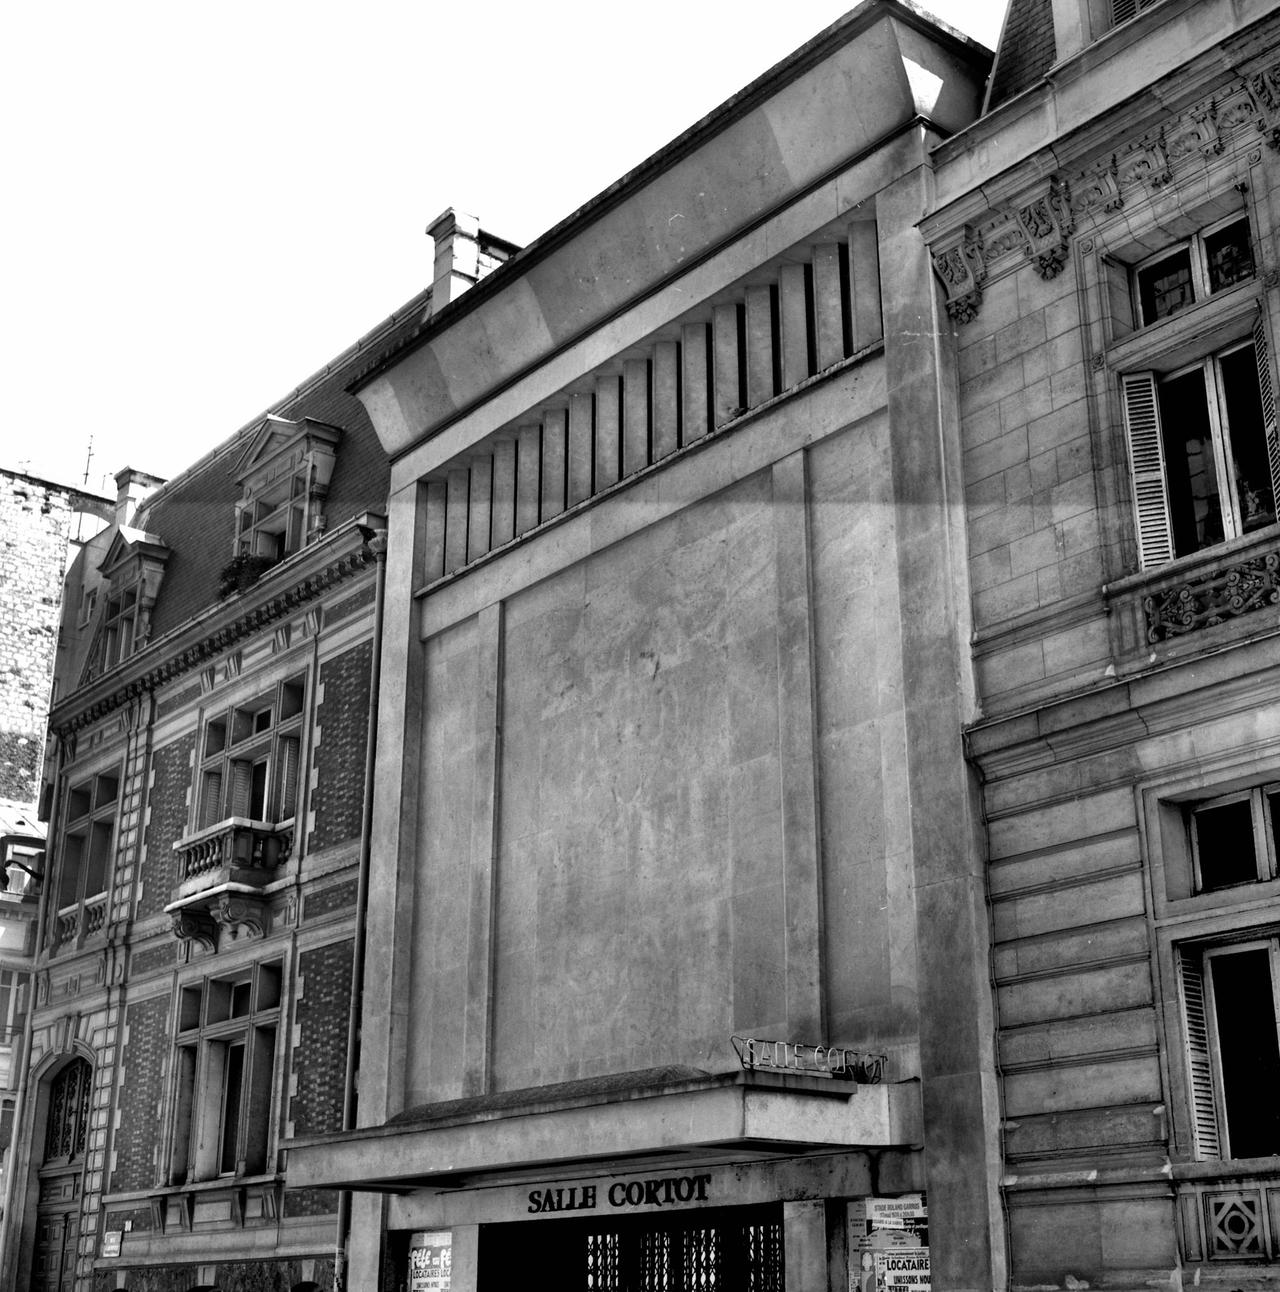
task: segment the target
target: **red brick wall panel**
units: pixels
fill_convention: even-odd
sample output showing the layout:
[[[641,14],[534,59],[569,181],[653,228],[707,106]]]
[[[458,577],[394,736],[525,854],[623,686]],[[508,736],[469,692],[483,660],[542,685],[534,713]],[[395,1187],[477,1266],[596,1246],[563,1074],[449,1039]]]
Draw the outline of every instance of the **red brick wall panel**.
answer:
[[[359,837],[361,824],[372,652],[370,642],[364,642],[342,655],[321,665],[320,674],[324,697],[316,712],[321,735],[315,752],[316,786],[312,799],[316,824],[308,845],[312,852]]]
[[[167,1060],[170,1044],[168,1027],[169,998],[165,996],[135,1002],[128,1007],[126,1014],[127,1037],[123,1056],[125,1096],[119,1100],[119,1122],[114,1135],[114,1166],[110,1178],[110,1190],[120,1192],[150,1188],[157,1183],[156,1156],[162,1141],[163,1074],[167,1071]]]
[[[302,990],[294,1008],[298,1040],[292,1059],[295,1083],[288,1114],[295,1135],[301,1136],[341,1130],[353,946],[351,939],[300,952],[298,964]]]
[[[192,732],[156,750],[152,758],[153,777],[148,797],[149,819],[145,835],[146,857],[142,878],[142,892],[137,914],[140,918],[159,913],[172,898],[172,890],[177,881],[176,859],[172,844],[186,833],[188,822],[188,796],[192,776],[191,761],[197,734]]]

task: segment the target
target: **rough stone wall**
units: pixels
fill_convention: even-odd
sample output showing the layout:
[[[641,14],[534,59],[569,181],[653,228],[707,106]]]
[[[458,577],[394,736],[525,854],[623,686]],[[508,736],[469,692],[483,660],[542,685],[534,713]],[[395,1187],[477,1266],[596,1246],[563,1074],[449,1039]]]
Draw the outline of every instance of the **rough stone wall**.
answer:
[[[372,644],[365,642],[320,666],[321,695],[317,708],[317,727],[315,753],[315,788],[311,799],[315,824],[311,834],[309,848],[314,851],[359,837],[361,825]]]
[[[113,1140],[114,1164],[110,1173],[110,1190],[127,1191],[150,1188],[157,1182],[156,1153],[162,1134],[160,1114],[163,1103],[163,1080],[170,1043],[168,1035],[168,996],[133,1003],[127,1009],[120,1090],[128,1096],[118,1099],[116,1128]]]
[[[33,806],[37,797],[44,734],[57,641],[62,582],[74,514],[68,489],[0,469],[0,799]]]

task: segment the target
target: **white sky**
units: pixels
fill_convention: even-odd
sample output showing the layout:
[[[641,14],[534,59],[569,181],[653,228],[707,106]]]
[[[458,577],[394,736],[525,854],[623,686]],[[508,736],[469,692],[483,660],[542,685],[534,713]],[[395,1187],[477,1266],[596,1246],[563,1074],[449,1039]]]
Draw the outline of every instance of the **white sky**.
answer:
[[[651,0],[623,7],[582,0],[418,0],[224,0],[199,5],[178,0],[27,0],[11,7],[0,31],[0,120],[5,121],[5,200],[0,205],[0,335],[7,372],[0,464],[66,483],[81,482],[92,436],[88,487],[114,496],[110,474],[126,465],[170,477],[282,396],[424,286],[431,275],[426,223],[451,204],[478,215],[484,227],[523,246],[839,17],[854,0]],[[923,0],[942,19],[994,47],[1005,0]]]

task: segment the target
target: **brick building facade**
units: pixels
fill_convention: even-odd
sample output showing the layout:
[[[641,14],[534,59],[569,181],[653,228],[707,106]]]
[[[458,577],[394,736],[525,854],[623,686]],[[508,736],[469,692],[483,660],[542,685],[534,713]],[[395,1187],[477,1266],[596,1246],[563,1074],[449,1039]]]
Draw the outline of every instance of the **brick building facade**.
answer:
[[[388,460],[361,405],[345,389],[372,357],[412,334],[429,311],[512,250],[451,212],[435,227],[441,280],[193,466],[168,482],[125,469],[111,525],[83,545],[61,588],[61,564],[47,573],[45,689],[59,641],[47,776],[48,834],[24,1091],[0,1252],[2,1286],[57,1291],[333,1288],[339,1200],[334,1190],[289,1188],[281,1142],[292,1134],[342,1130],[346,1111],[353,975],[368,788],[367,766]],[[40,694],[29,727],[37,732],[48,694]]]

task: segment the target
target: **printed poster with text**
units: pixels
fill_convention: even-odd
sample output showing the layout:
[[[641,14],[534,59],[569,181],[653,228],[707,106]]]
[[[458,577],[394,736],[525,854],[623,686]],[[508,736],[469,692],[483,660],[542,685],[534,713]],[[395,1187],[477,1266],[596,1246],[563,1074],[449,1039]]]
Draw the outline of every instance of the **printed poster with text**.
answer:
[[[451,1232],[429,1232],[413,1234],[409,1255],[409,1292],[451,1292]]]
[[[923,1194],[913,1194],[890,1198],[869,1198],[851,1202],[848,1207],[850,1292],[931,1292],[927,1208]]]

